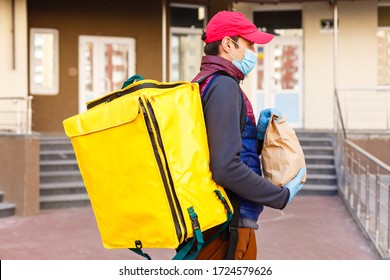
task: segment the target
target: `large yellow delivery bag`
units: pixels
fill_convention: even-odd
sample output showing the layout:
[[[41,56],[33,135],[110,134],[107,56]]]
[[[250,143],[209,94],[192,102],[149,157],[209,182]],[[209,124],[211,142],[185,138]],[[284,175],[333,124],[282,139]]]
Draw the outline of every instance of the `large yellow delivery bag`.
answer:
[[[142,80],[88,103],[88,110],[63,121],[66,134],[71,140],[82,176],[91,202],[104,247],[111,248],[177,248],[194,236],[194,230],[203,231],[228,221],[231,216],[232,208],[224,190],[213,181],[209,167],[209,153],[205,126],[198,84],[186,82],[164,83],[151,80]]]

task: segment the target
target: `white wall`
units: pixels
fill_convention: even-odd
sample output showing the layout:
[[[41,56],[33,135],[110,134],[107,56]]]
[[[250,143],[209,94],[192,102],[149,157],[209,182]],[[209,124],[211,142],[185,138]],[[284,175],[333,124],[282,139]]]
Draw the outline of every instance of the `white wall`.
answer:
[[[28,71],[27,54],[28,50],[27,35],[27,0],[14,0],[14,13],[12,11],[12,0],[0,0],[0,93],[0,131],[10,131],[18,133],[24,133],[28,132],[30,128],[28,116],[27,101],[20,99],[3,99],[11,97],[27,97],[28,93]],[[13,45],[12,24],[12,15],[14,14],[14,28],[15,36]]]
[[[12,15],[11,0],[0,0],[0,83],[0,97],[25,97],[28,93],[27,88],[28,83],[27,56],[28,47],[27,42],[27,4],[26,0],[15,0],[15,51],[15,69],[13,65],[12,26]]]
[[[329,19],[333,18],[333,8],[327,3],[312,3],[308,4],[304,4],[302,9],[304,40],[303,44],[304,46],[304,129],[329,129],[333,127],[333,33],[321,31],[320,24],[320,19]]]
[[[374,88],[377,84],[377,39],[376,35],[377,29],[377,5],[376,1],[366,1],[360,2],[339,2],[340,24],[339,38],[338,81],[338,88]],[[388,116],[386,116],[389,99],[387,94],[380,93],[373,90],[354,89],[349,91],[343,90],[339,92],[344,118],[348,129],[381,129],[386,128]]]
[[[338,64],[339,68],[338,74],[339,78],[339,86],[375,86],[377,81],[377,39],[376,35],[377,29],[377,5],[376,1],[372,1],[360,2],[358,1],[353,3],[345,2],[339,2],[340,23],[339,28],[339,60]]]

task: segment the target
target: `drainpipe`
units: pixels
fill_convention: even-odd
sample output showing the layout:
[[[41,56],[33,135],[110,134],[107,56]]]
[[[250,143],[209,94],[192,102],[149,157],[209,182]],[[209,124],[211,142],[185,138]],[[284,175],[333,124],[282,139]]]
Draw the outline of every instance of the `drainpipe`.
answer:
[[[340,120],[342,128],[344,139],[347,139],[346,131],[342,114],[339,98],[337,88],[338,90],[338,11],[337,0],[329,0],[329,2],[333,7],[333,63],[333,74],[334,92],[335,106],[334,110],[335,112],[334,116],[336,117],[337,114],[336,109],[340,115]],[[335,118],[334,123],[334,130],[336,130],[338,125],[336,122],[337,122],[337,118]]]
[[[11,21],[12,43],[12,69],[15,70],[16,68],[16,56],[15,51],[16,53],[15,44],[15,0],[12,0],[11,3]]]
[[[166,72],[167,58],[166,41],[167,43],[166,24],[166,1],[164,0],[162,0],[162,81],[166,81]]]
[[[334,38],[334,42],[333,61],[333,71],[334,75],[333,79],[334,85],[334,89],[337,90],[338,84],[338,71],[337,73],[338,67],[338,19],[338,13],[337,0],[330,0],[330,2],[333,6],[333,11],[334,33],[333,31]]]

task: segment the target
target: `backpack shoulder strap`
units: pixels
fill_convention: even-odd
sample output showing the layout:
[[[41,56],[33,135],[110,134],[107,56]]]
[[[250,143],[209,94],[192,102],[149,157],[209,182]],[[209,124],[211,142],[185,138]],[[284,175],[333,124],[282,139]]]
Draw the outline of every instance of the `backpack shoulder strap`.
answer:
[[[212,73],[206,75],[202,77],[195,81],[196,83],[201,84],[208,78],[212,76],[206,87],[201,94],[202,102],[204,108],[207,102],[210,97],[210,94],[207,94],[208,90],[212,83],[218,76],[222,75],[230,77],[234,79],[230,74],[223,70],[219,70]],[[243,94],[240,88],[240,94],[242,101],[242,105],[240,119],[240,124],[241,132],[242,132],[245,126],[246,107],[244,98]]]

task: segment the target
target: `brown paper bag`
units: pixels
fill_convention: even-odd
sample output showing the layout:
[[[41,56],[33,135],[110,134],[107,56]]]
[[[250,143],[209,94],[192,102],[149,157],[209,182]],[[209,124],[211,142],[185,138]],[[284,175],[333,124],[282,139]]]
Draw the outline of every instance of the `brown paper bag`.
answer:
[[[295,177],[298,173],[299,169],[306,166],[303,151],[295,132],[288,124],[285,118],[281,118],[277,123],[278,116],[272,115],[264,136],[264,143],[261,156],[261,160],[263,168],[264,177],[276,185],[283,186]],[[306,173],[302,179],[303,184],[306,180]]]

